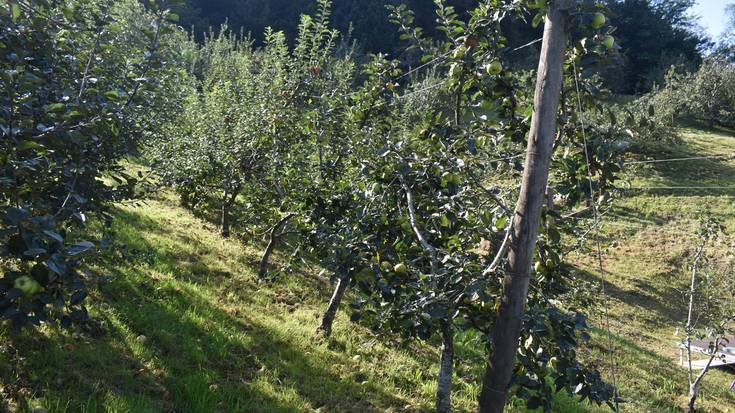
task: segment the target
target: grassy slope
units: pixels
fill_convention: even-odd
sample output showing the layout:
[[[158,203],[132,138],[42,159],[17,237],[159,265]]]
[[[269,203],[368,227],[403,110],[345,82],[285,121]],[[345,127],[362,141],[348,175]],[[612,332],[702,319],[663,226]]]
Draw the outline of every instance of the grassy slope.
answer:
[[[306,268],[275,285],[258,284],[253,273],[258,251],[232,240],[221,240],[215,228],[174,205],[174,200],[164,197],[139,208],[118,207],[115,228],[119,240],[128,246],[127,259],[112,255],[98,270],[113,277],[96,288],[90,304],[99,325],[93,333],[71,337],[46,328],[41,336],[11,338],[1,331],[0,384],[4,393],[23,397],[22,410],[41,404],[53,412],[350,412],[425,411],[431,410],[438,353],[433,346],[387,344],[375,339],[367,330],[348,322],[344,313],[339,315],[331,342],[315,340],[313,332],[330,291],[326,282],[314,275],[319,269]],[[686,285],[686,258],[691,248],[691,231],[698,209],[706,207],[735,229],[734,192],[697,193],[635,193],[623,199],[605,219],[606,259],[610,282],[612,326],[615,336],[621,393],[626,400],[623,411],[676,411],[684,403],[686,372],[674,365],[678,355],[674,333],[683,316],[682,297],[675,289]],[[735,185],[735,162],[698,161],[640,169],[635,185],[678,185],[695,183]],[[458,336],[458,362],[454,400],[457,411],[474,411],[483,363],[476,336]],[[688,132],[686,146],[655,157],[671,157],[694,153],[735,152],[734,136]],[[734,411],[733,395],[726,390],[733,374],[716,371],[707,378],[701,402],[706,411]],[[582,406],[560,395],[555,410],[564,412],[607,411]],[[603,337],[601,330],[587,356],[604,366]],[[592,278],[596,273],[589,255],[572,257]],[[601,326],[599,313],[594,319]]]
[[[603,235],[605,239],[605,265],[608,271],[611,323],[617,349],[619,386],[623,398],[629,402],[624,405],[624,411],[679,411],[685,404],[688,387],[685,369],[678,367],[679,353],[677,345],[683,337],[675,333],[686,321],[686,297],[680,292],[687,288],[690,276],[687,270],[694,246],[697,217],[703,211],[709,212],[727,226],[731,235],[735,229],[735,190],[657,190],[657,191],[629,191],[603,219]],[[652,164],[632,170],[628,175],[632,186],[735,186],[735,160],[694,160],[671,163]],[[684,145],[659,148],[653,157],[657,159],[686,157],[716,154],[735,154],[735,134],[687,129],[683,131]],[[735,412],[735,393],[727,391],[735,375],[735,370],[716,370],[707,376],[698,406],[708,412]],[[595,277],[597,273],[595,262],[588,256],[576,256],[577,263]],[[598,357],[604,357],[600,349],[605,343],[602,331],[595,339],[599,346],[593,352]],[[602,317],[600,313],[595,319],[597,326],[602,325]],[[730,243],[726,240],[721,240],[725,248]]]
[[[93,333],[71,337],[47,328],[39,335],[25,335],[10,339],[9,334],[0,332],[0,341],[5,343],[0,358],[0,382],[6,395],[23,396],[19,408],[24,411],[40,405],[52,412],[303,412],[346,412],[431,411],[438,352],[430,345],[417,344],[403,345],[382,343],[364,329],[348,322],[346,313],[339,314],[332,341],[315,340],[314,330],[330,293],[328,282],[315,276],[319,269],[306,268],[275,285],[256,283],[257,250],[233,240],[221,240],[215,227],[197,219],[175,205],[174,199],[156,199],[139,208],[117,207],[114,227],[119,242],[127,246],[126,260],[113,253],[98,271],[111,276],[111,281],[98,285],[89,303],[98,324]],[[477,337],[466,335],[457,338],[458,363],[454,401],[458,411],[474,411],[483,356]],[[559,397],[560,411],[586,411],[567,398]]]

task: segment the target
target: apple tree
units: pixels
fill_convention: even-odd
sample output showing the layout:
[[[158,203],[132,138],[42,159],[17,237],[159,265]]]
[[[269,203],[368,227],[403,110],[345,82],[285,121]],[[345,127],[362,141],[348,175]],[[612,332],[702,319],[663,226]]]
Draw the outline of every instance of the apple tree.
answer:
[[[143,125],[152,119],[149,104],[158,99],[163,84],[175,85],[178,74],[168,66],[172,57],[165,47],[177,37],[178,30],[166,21],[171,16],[164,1],[150,2],[148,10],[136,2],[43,1],[11,1],[0,4],[0,56],[2,92],[0,96],[0,215],[0,309],[3,318],[17,327],[59,319],[63,327],[85,322],[89,316],[83,302],[87,294],[86,280],[92,275],[88,267],[98,246],[87,239],[86,225],[91,218],[110,220],[106,210],[110,203],[134,195],[138,178],[127,174],[119,163],[122,158],[134,152],[143,134]],[[106,185],[102,177],[112,177],[118,185]]]
[[[501,181],[518,179],[516,165],[509,153],[519,154],[530,121],[511,73],[502,69],[504,39],[497,24],[512,8],[505,9],[489,2],[480,4],[467,23],[461,22],[449,7],[438,1],[438,16],[449,38],[434,55],[452,55],[445,65],[449,73],[443,87],[433,90],[425,105],[393,101],[395,108],[370,124],[371,139],[364,142],[367,161],[361,171],[361,186],[370,193],[360,224],[373,224],[361,243],[353,243],[353,256],[362,257],[359,265],[351,267],[359,292],[352,319],[362,319],[376,329],[426,339],[438,335],[442,343],[437,396],[437,411],[449,411],[454,330],[459,329],[479,329],[492,355],[496,313],[503,299],[503,280],[507,274],[506,259],[514,215],[503,199],[516,197],[512,185],[503,194]],[[551,303],[564,292],[569,278],[563,267],[560,213],[550,204],[541,223],[537,258],[527,305],[529,312],[520,320],[525,344],[513,371],[514,392],[528,401],[529,407],[549,407],[555,387],[599,403],[609,401],[613,392],[594,369],[587,369],[578,362],[575,348],[588,337],[585,316],[571,308],[563,308]],[[598,150],[592,151],[594,168],[588,172],[579,165],[571,171],[583,185],[574,185],[564,193],[565,207],[574,207],[589,190],[586,184],[595,176],[596,187],[608,185],[615,179],[616,152],[604,150],[603,139],[590,141]],[[584,155],[588,142],[584,142],[579,113],[567,107],[565,130],[556,142],[560,162]],[[569,173],[562,171],[558,174],[564,181]],[[579,96],[586,108],[590,101]]]

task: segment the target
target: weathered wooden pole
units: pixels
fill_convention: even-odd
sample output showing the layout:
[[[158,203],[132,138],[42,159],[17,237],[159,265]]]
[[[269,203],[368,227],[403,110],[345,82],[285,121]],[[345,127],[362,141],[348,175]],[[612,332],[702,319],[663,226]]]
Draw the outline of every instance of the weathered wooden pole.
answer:
[[[520,195],[514,218],[508,262],[508,271],[503,281],[503,296],[494,328],[492,346],[479,400],[479,413],[498,413],[503,411],[515,362],[515,354],[518,348],[522,316],[524,312],[542,208],[544,202],[554,139],[556,135],[558,110],[563,78],[563,70],[568,32],[568,12],[573,0],[558,0],[549,3],[546,18],[534,100],[534,112],[528,140],[526,160]]]

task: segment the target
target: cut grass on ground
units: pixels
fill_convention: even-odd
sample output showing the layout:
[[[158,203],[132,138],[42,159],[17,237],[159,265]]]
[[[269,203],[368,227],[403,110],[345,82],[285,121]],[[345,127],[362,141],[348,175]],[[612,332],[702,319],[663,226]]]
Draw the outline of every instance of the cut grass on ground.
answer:
[[[314,331],[330,291],[327,281],[317,276],[319,269],[305,267],[273,284],[259,283],[254,275],[259,252],[234,240],[222,240],[215,226],[202,221],[177,206],[174,198],[164,195],[138,208],[120,206],[115,209],[114,231],[118,242],[126,248],[109,253],[97,271],[110,279],[93,287],[89,305],[97,324],[90,334],[68,335],[46,327],[39,333],[11,337],[7,331],[0,331],[0,383],[3,394],[16,396],[21,412],[40,405],[52,412],[391,412],[432,411],[438,353],[433,345],[422,343],[385,343],[349,321],[346,312],[339,313],[332,340],[315,340]],[[735,231],[735,191],[659,191],[629,191],[604,218],[602,229],[619,384],[625,412],[681,412],[687,391],[685,370],[677,366],[679,336],[673,335],[685,316],[679,291],[687,282],[686,266],[694,240],[692,232],[700,210],[707,209]],[[650,164],[631,171],[632,186],[735,185],[735,161],[699,160],[681,164]],[[480,340],[470,333],[457,336],[457,363],[453,399],[456,411],[475,411],[484,359]],[[735,137],[725,133],[685,130],[683,146],[669,148],[657,158],[735,153]],[[735,374],[716,370],[706,378],[699,406],[707,412],[735,412],[735,397],[727,389]],[[596,328],[592,344],[583,354],[609,375],[604,328],[600,311],[592,314]],[[601,412],[610,410],[583,405],[560,394],[554,408],[561,412]],[[591,279],[599,278],[592,256],[581,253],[570,257]]]
[[[678,366],[679,356],[678,345],[681,341],[687,310],[685,293],[691,278],[688,270],[695,245],[698,219],[704,211],[720,220],[729,230],[730,238],[724,238],[712,253],[719,254],[726,249],[735,233],[735,158],[701,159],[677,162],[647,164],[630,169],[627,177],[634,187],[669,187],[720,186],[734,189],[668,189],[625,192],[612,209],[602,220],[602,237],[605,243],[604,261],[607,272],[611,322],[616,351],[619,387],[624,400],[623,411],[638,412],[681,412],[686,405],[688,382],[685,369]],[[735,155],[735,135],[727,132],[684,129],[681,133],[684,139],[682,144],[655,149],[655,159],[683,158],[716,155]],[[734,369],[716,369],[707,375],[697,406],[705,412],[735,412],[735,394],[728,389],[735,376]],[[598,280],[597,262],[587,255],[572,257],[580,267]],[[606,335],[601,331],[593,338],[597,345],[592,347],[592,354],[596,359],[605,360]],[[599,311],[593,321],[600,328],[604,325],[602,315]]]
[[[42,405],[51,412],[246,412],[405,412],[432,411],[438,353],[434,347],[421,343],[387,344],[372,336],[368,330],[350,323],[346,313],[339,314],[332,340],[316,340],[314,332],[330,292],[328,282],[313,275],[320,271],[308,267],[272,285],[258,283],[254,274],[259,252],[236,241],[221,239],[215,227],[194,217],[178,207],[173,199],[149,200],[144,207],[116,207],[114,226],[117,241],[126,248],[110,253],[98,272],[111,276],[109,281],[95,287],[89,303],[97,326],[92,333],[72,337],[44,327],[41,334],[26,334],[11,340],[4,336],[6,362],[0,368],[5,392],[22,396],[21,411]],[[479,339],[470,334],[458,336],[454,404],[457,411],[475,410],[484,357]],[[588,411],[569,398],[560,395],[557,409],[570,412]]]

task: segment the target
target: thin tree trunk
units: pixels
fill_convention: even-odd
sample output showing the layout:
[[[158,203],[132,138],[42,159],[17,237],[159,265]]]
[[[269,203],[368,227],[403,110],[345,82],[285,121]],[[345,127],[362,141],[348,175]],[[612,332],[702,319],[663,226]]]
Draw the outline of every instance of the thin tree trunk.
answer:
[[[324,155],[324,151],[322,143],[322,140],[323,132],[320,132],[318,136],[318,143],[317,141],[318,151],[319,171],[321,179],[325,179]]]
[[[689,413],[696,413],[695,404],[696,400],[698,396],[698,387],[703,378],[710,368],[713,361],[717,354],[717,350],[719,347],[719,339],[715,341],[714,352],[711,354],[707,364],[694,381],[690,385],[690,396],[688,404]]]
[[[693,329],[694,311],[695,295],[697,283],[698,269],[698,265],[704,248],[704,244],[698,246],[695,255],[692,266],[691,285],[690,283],[688,314],[687,323],[685,328],[686,332],[686,345],[688,360],[689,383],[692,384],[694,380],[691,359],[691,333]]]
[[[326,337],[331,336],[334,318],[344,296],[351,278],[349,275],[344,277],[339,278],[335,287],[334,291],[327,308],[322,318],[321,325],[318,327],[317,332],[322,334]]]
[[[453,334],[453,330],[450,321],[445,321],[442,326],[442,346],[436,396],[436,413],[451,413],[451,395],[454,351]]]
[[[228,200],[228,190],[225,190],[222,201],[221,216],[221,236],[227,239],[230,235],[230,206]]]
[[[240,191],[240,186],[239,184],[232,190],[231,194],[227,189],[224,192],[222,203],[221,218],[221,236],[227,239],[230,235],[231,221],[231,210],[238,195]]]
[[[507,397],[507,389],[512,377],[521,326],[521,318],[524,313],[533,258],[540,220],[541,209],[544,203],[544,194],[548,179],[549,169],[556,129],[567,37],[567,12],[568,2],[556,1],[547,12],[534,101],[534,113],[528,143],[526,162],[520,196],[517,206],[508,260],[509,270],[503,281],[503,296],[493,332],[492,346],[479,400],[479,412],[484,413],[498,413],[503,412]]]
[[[442,321],[442,349],[440,359],[440,365],[437,382],[436,409],[437,413],[447,413],[451,412],[451,397],[452,377],[453,357],[454,353],[453,342],[453,334],[451,326],[452,321],[451,317]],[[413,195],[403,176],[399,174],[399,179],[406,196],[407,208],[409,215],[410,223],[416,238],[424,251],[429,255],[430,261],[430,271],[432,279],[431,285],[435,290],[437,287],[437,279],[439,268],[439,261],[437,255],[437,250],[427,241],[419,227],[419,225],[415,210]],[[449,311],[450,315],[454,311]]]
[[[689,389],[689,397],[688,407],[690,413],[695,412],[695,404],[697,397],[697,387],[706,373],[716,353],[717,346],[706,367],[695,380],[693,372],[691,345],[691,334],[693,329],[695,294],[697,285],[698,271],[698,267],[704,248],[703,242],[697,248],[692,266],[691,285],[690,283],[688,314],[686,328],[686,345],[688,364],[688,372],[690,388]]]
[[[285,223],[296,215],[292,213],[286,216],[280,220],[272,227],[269,232],[269,241],[262,255],[259,267],[259,277],[264,277],[267,273],[268,265],[270,257],[271,256],[277,242],[283,234],[279,233],[281,229]]]

